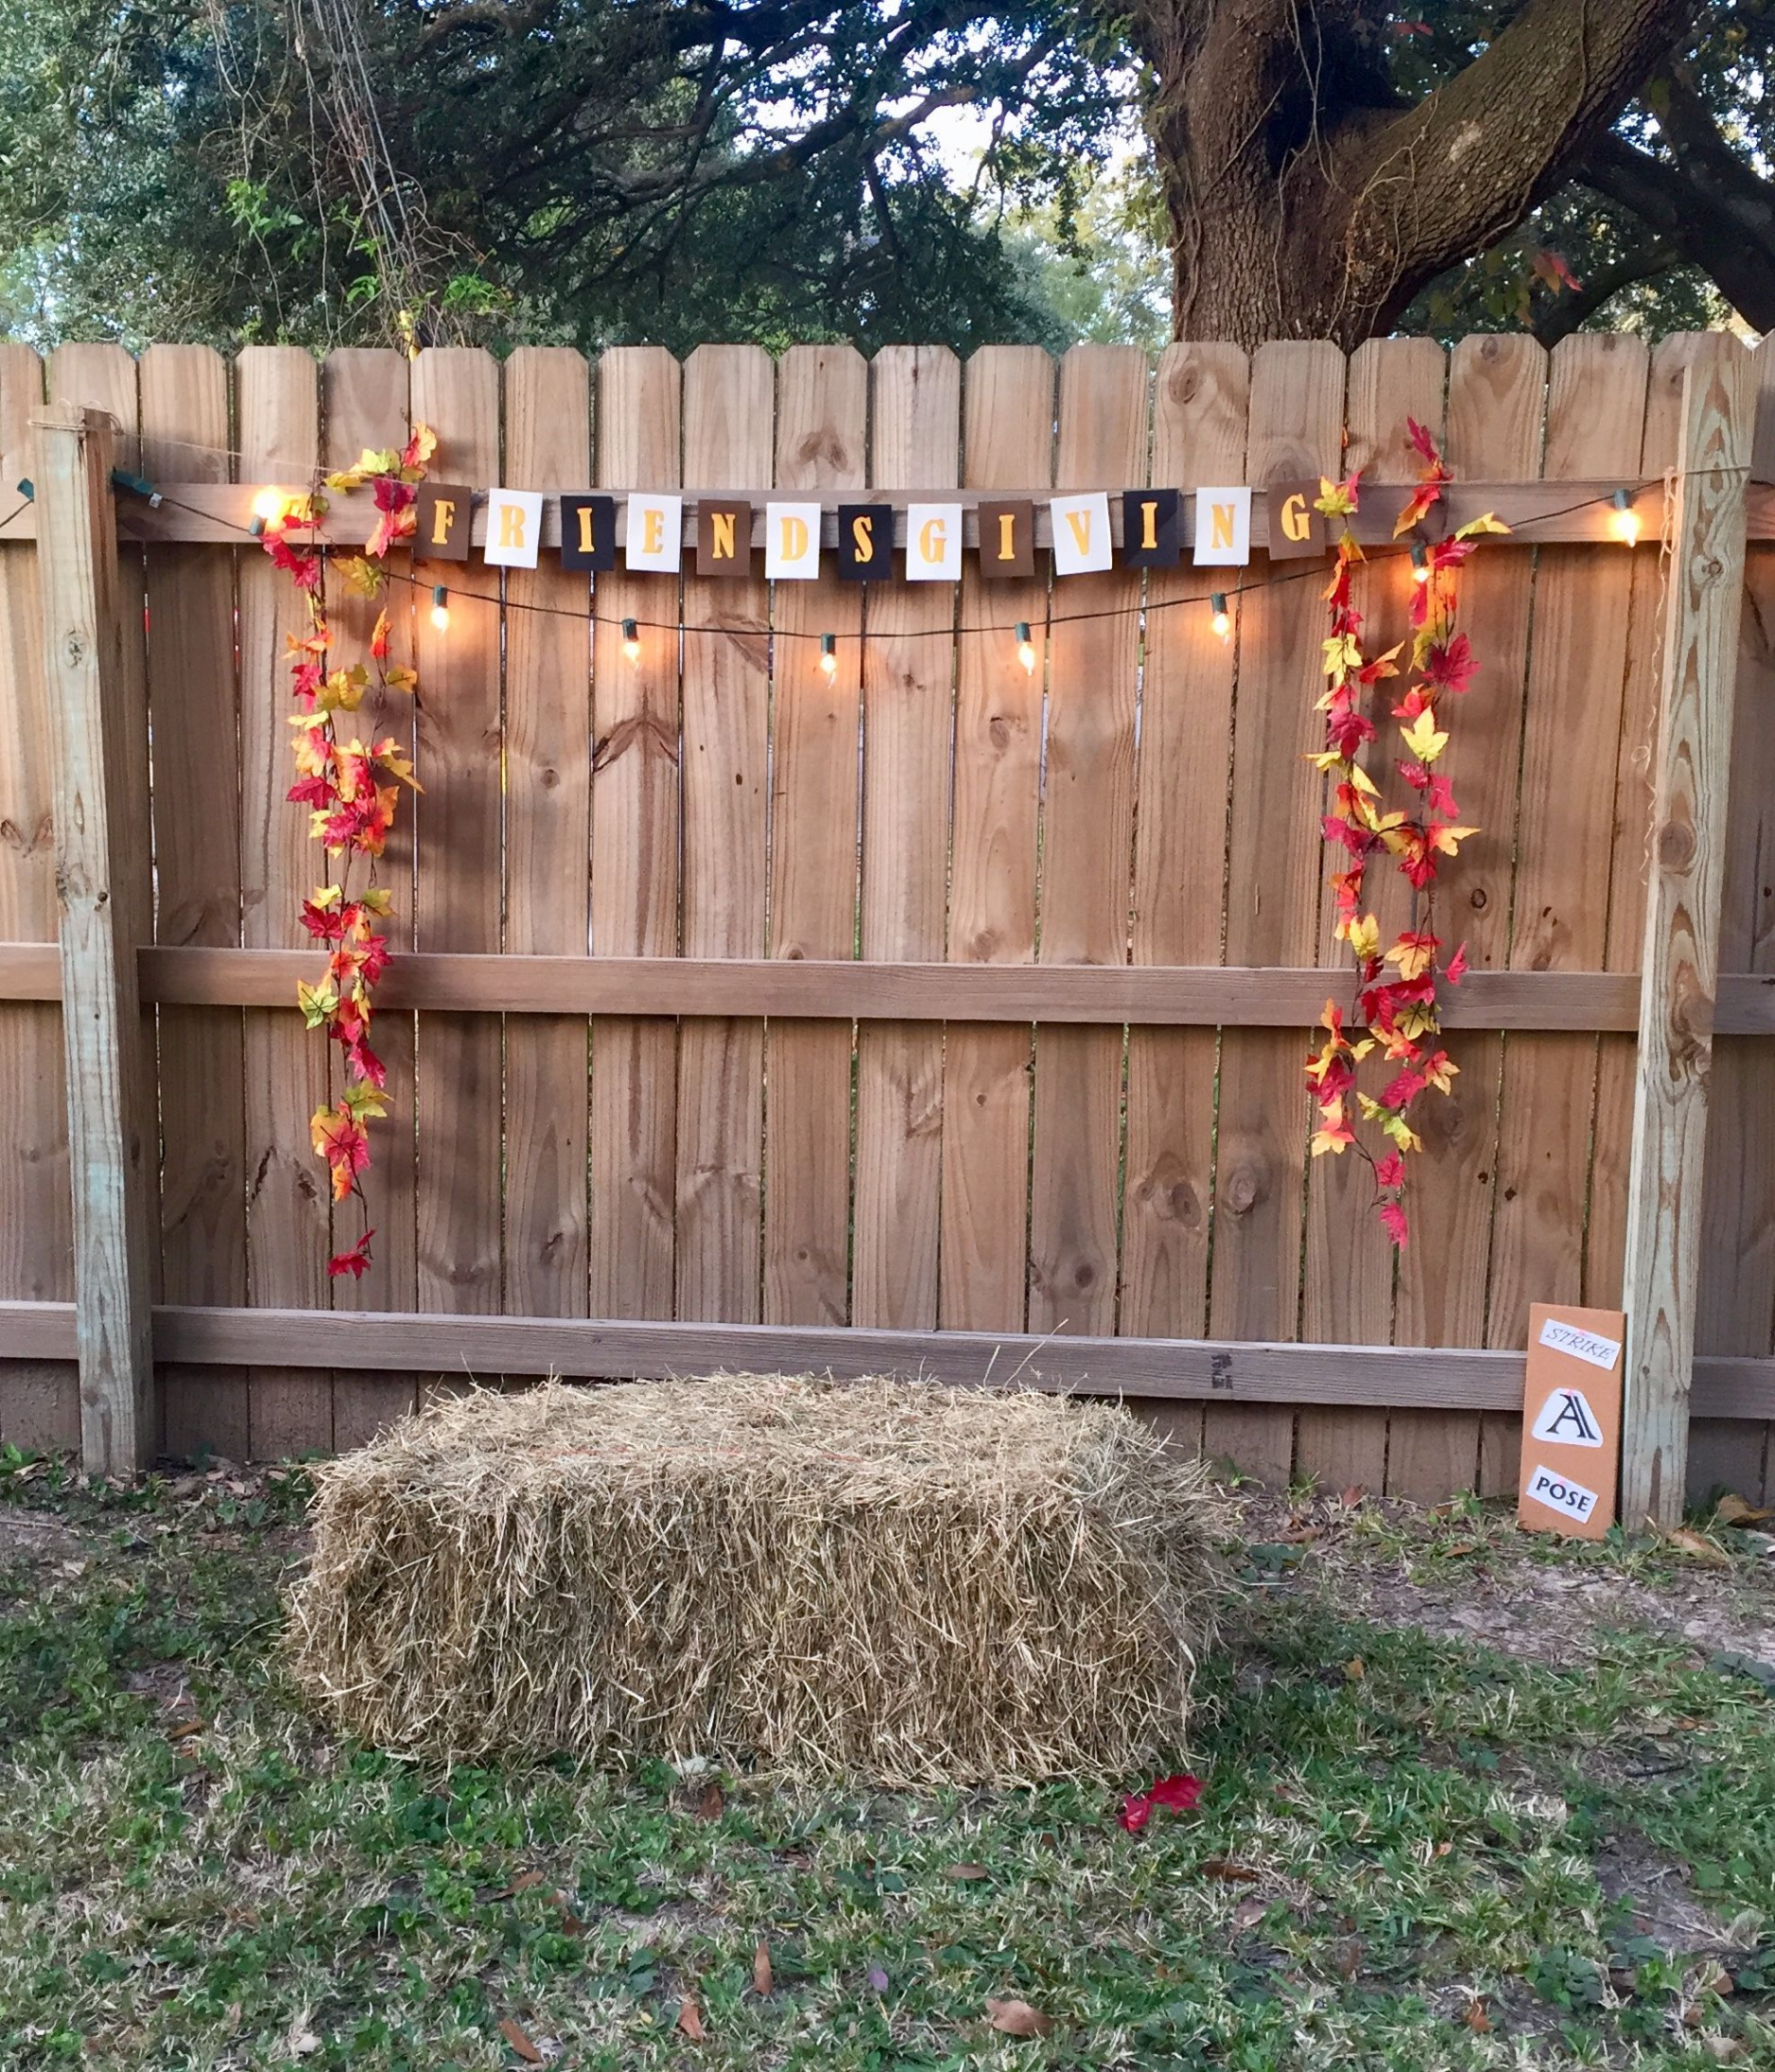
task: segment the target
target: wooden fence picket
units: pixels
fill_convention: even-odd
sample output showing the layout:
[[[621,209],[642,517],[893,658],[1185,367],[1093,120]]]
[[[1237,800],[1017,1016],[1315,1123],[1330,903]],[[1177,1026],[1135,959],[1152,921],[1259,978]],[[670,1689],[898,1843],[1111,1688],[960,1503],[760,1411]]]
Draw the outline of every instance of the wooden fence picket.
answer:
[[[686,626],[721,628],[684,635],[684,822],[681,944],[686,955],[759,957],[766,949],[769,679],[769,593],[759,560],[748,582],[687,575],[684,583]],[[764,1030],[757,1019],[713,1019],[685,1024],[680,1036],[677,1138],[677,1314],[680,1317],[759,1320]],[[774,369],[758,347],[705,345],[691,354],[685,370],[685,480],[690,490],[757,490],[772,481]]]
[[[777,583],[773,608],[773,730],[770,798],[770,955],[790,958],[846,959],[855,955],[858,887],[861,587],[839,579],[831,554],[823,552],[819,581]],[[777,1019],[767,1025],[763,1316],[769,1322],[831,1324],[848,1321],[852,1048],[849,1023]],[[868,368],[853,347],[792,347],[778,363],[774,485],[784,496],[862,492],[866,479]],[[834,639],[831,674],[823,668],[822,635]]]
[[[504,817],[505,949],[515,954],[585,955],[589,932],[591,649],[588,582],[543,553],[535,570],[512,570],[507,577]],[[505,1025],[505,1265],[501,1307],[516,1314],[583,1315],[587,1313],[586,1199],[589,1029],[582,1019],[512,1017]],[[504,366],[505,487],[549,492],[583,488],[589,478],[591,436],[588,369],[583,356],[565,348],[517,348]]]
[[[72,1226],[66,1096],[60,1010],[51,1004],[21,1001],[0,1003],[0,1110],[9,1118],[6,1149],[0,1156],[0,1298],[28,1301],[72,1301]],[[35,549],[26,543],[0,543],[0,822],[9,833],[0,844],[0,939],[54,944],[58,926],[54,861],[53,775]],[[0,1360],[0,1441],[26,1448],[78,1446],[79,1428],[77,1373],[71,1362],[38,1359]],[[30,474],[31,417],[44,403],[44,368],[37,354],[25,345],[0,344],[0,509],[10,511],[23,500],[18,485]]]
[[[153,801],[158,942],[235,947],[240,941],[241,832],[235,806],[240,795],[233,556],[190,545],[147,556],[146,597],[154,769]],[[161,1150],[160,1250],[165,1300],[239,1306],[247,1299],[244,1038],[240,1014],[165,1004],[158,1015]],[[220,356],[206,346],[152,346],[140,360],[142,466],[156,481],[227,481],[229,473],[229,370]],[[247,1458],[251,1448],[246,1369],[166,1368],[162,1377],[165,1444],[182,1455],[202,1443],[234,1461]]]
[[[941,962],[945,953],[953,708],[952,643],[940,636],[955,622],[956,592],[950,585],[888,582],[870,588],[865,602],[867,634],[862,658],[863,779],[860,940],[863,959]],[[859,1025],[852,1315],[857,1325],[928,1330],[937,1325],[942,1143],[944,1031],[936,1022]],[[948,489],[959,485],[962,366],[946,348],[887,347],[872,361],[872,484],[877,490]]]
[[[1055,593],[1049,664],[1037,958],[1041,964],[1121,964],[1126,961],[1132,855],[1139,573],[1118,569],[1067,580]],[[1108,1332],[1116,1329],[1124,1032],[1046,1025],[1035,1031],[1028,1317],[1035,1332]],[[1148,449],[1148,370],[1145,356],[1131,347],[1072,347],[1061,364],[1055,472],[1056,489],[1121,491],[1142,482]]]
[[[389,1071],[389,1114],[376,1127],[371,1196],[374,1264],[362,1279],[340,1278],[329,1284],[333,1307],[352,1311],[419,1307],[417,1085],[415,1016],[385,1007],[375,1014],[372,1044]],[[410,363],[404,355],[388,349],[346,348],[330,353],[322,368],[324,464],[330,469],[347,468],[365,451],[399,447],[410,432]],[[392,583],[377,601],[353,598],[332,575],[328,609],[353,653],[362,653],[380,608],[389,611],[392,664],[412,663],[419,604],[413,583]],[[331,1396],[336,1446],[359,1444],[415,1402],[414,1387],[360,1370],[337,1370]],[[395,953],[414,948],[418,901],[415,800],[402,798],[377,875],[392,891],[394,910],[387,932]],[[411,746],[421,782],[423,756],[412,700],[397,692],[379,702],[372,717],[378,733],[391,732]],[[324,859],[294,808],[274,806],[294,827],[300,885],[310,886]],[[301,1148],[304,1175],[319,1178],[324,1201],[324,1177],[305,1142]],[[288,582],[268,566],[261,572],[281,601],[290,598]],[[339,1240],[349,1244],[357,1234],[353,1216],[340,1215],[332,1228]],[[296,931],[294,905],[280,919],[285,930]],[[311,1058],[322,1046],[296,1031]],[[335,1059],[330,1083],[335,1097],[342,1083]],[[283,770],[288,763],[287,732],[280,746]],[[279,723],[288,703],[279,694]]]
[[[1311,964],[1315,956],[1323,848],[1318,811],[1319,779],[1306,757],[1320,744],[1322,585],[1289,580],[1286,565],[1264,577],[1254,562],[1242,613],[1232,785],[1227,956],[1234,964]],[[1302,1195],[1308,1123],[1303,1080],[1305,1031],[1227,1031],[1222,1043],[1211,1325],[1213,1335],[1279,1341],[1298,1335]],[[1247,441],[1247,479],[1339,474],[1345,380],[1344,356],[1323,343],[1264,345],[1253,359]],[[1215,1408],[1207,1417],[1207,1448],[1270,1482],[1284,1483],[1292,1471],[1294,1419],[1287,1410]]]
[[[681,585],[676,576],[615,568],[594,578],[593,739],[597,766],[591,802],[591,944],[593,954],[670,957],[679,950],[680,737],[679,641],[661,628],[677,620]],[[674,1304],[678,1026],[663,1018],[603,1017],[593,1023],[588,1235],[591,1313],[602,1317],[671,1317]],[[661,347],[634,347],[608,351],[599,364],[597,482],[604,489],[675,488],[680,479],[682,384],[679,364]],[[626,654],[621,623],[636,620],[636,653]]]
[[[965,563],[957,667],[948,962],[1026,964],[1035,956],[1036,845],[1043,672],[1047,647],[1045,589],[1034,581],[985,579]],[[946,1035],[939,1312],[945,1328],[1021,1331],[1025,1319],[1031,1044],[1026,1028],[950,1023]],[[1035,347],[985,347],[972,356],[964,372],[964,482],[970,490],[1028,489],[1051,482],[1054,367],[1048,356]],[[1018,659],[1016,628],[1031,627],[1037,663],[1032,674]]]
[[[1463,571],[1461,620],[1473,641],[1478,666],[1472,688],[1461,700],[1445,769],[1465,820],[1482,830],[1444,865],[1437,912],[1450,952],[1463,943],[1474,970],[1497,968],[1506,961],[1534,560],[1531,548],[1477,552]],[[1401,1345],[1486,1344],[1487,1278],[1496,1190],[1497,1117],[1504,1041],[1496,1031],[1461,1031],[1449,1045],[1459,1071],[1448,1101],[1424,1105],[1425,1170],[1412,1202],[1414,1239],[1401,1259],[1394,1335]],[[1457,477],[1531,478],[1540,469],[1544,427],[1547,355],[1532,339],[1494,336],[1460,341],[1450,369],[1447,456]],[[1421,1413],[1395,1413],[1390,1425],[1389,1489],[1420,1499],[1426,1490],[1478,1485],[1496,1494],[1515,1486],[1519,1454],[1517,1419],[1474,1412],[1437,1421]],[[1449,1261],[1473,1262],[1470,1270],[1450,1272]]]

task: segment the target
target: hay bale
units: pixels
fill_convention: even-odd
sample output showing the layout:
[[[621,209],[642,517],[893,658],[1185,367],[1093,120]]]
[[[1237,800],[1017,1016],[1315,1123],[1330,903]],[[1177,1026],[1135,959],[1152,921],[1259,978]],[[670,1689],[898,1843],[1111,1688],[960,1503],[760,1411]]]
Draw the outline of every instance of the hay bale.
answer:
[[[1227,1521],[1198,1463],[1175,1460],[1149,1429],[1117,1405],[876,1380],[847,1384],[775,1374],[479,1395],[444,1401],[320,1471],[312,1565],[292,1601],[291,1659],[299,1684],[345,1729],[381,1747],[462,1760],[494,1751],[692,1754],[807,1773],[852,1772],[886,1783],[1025,1781],[1076,1769],[1126,1774],[1182,1742],[1193,1662],[1208,1635],[1214,1546]]]

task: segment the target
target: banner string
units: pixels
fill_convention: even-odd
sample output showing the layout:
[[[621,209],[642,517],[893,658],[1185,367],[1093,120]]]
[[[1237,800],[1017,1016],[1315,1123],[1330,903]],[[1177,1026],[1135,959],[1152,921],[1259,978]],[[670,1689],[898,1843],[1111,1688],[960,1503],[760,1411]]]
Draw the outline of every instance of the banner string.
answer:
[[[774,639],[826,640],[828,633],[761,625],[755,629],[734,622],[696,622],[650,618],[635,614],[610,615],[478,590],[459,588],[444,574],[426,575],[384,570],[384,580],[417,590],[445,587],[452,601],[479,601],[504,610],[561,618],[596,626],[633,627],[676,634],[732,635],[752,630]],[[1210,577],[1210,587],[1197,596],[1164,598],[1144,597],[1125,604],[1078,611],[1052,611],[1042,620],[1045,627],[1132,618],[1187,606],[1215,607],[1215,601],[1269,591],[1288,582],[1325,578],[1329,563],[1315,558],[1284,574],[1212,586],[1212,569],[1181,563],[1192,573]],[[873,635],[866,631],[838,638],[901,640],[931,637],[950,640],[968,635],[1008,636],[1014,628],[1006,623],[978,623],[924,628]],[[244,542],[260,547],[263,539],[248,527],[162,492],[162,503],[237,532]],[[1614,491],[1597,493],[1536,515],[1534,523],[1542,524],[1612,500]],[[1170,572],[1128,568],[1096,573],[1139,575]],[[1691,474],[1743,473],[1741,469],[1712,468]],[[443,572],[461,564],[438,563],[431,566]],[[670,575],[670,571],[635,571],[634,575]],[[315,550],[333,552],[351,551],[345,548],[331,547]],[[876,586],[858,584],[860,594]],[[1403,552],[1408,543],[1401,541],[1397,549]],[[1515,535],[1498,535],[1503,542]]]

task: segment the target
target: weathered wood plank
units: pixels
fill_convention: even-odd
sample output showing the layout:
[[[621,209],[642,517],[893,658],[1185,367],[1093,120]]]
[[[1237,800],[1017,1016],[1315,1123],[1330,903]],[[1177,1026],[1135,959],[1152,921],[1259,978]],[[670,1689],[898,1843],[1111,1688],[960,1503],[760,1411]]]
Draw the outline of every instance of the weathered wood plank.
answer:
[[[111,418],[102,410],[52,403],[38,417],[33,478],[44,528],[38,554],[54,776],[54,814],[73,1197],[77,1332],[80,1371],[80,1447],[87,1472],[129,1475],[153,1453],[155,1440],[149,1315],[155,1175],[154,1108],[132,952],[152,928],[147,791],[131,774],[146,752],[136,704],[126,694],[125,601],[119,586],[111,476],[115,449]]]
[[[679,948],[680,704],[678,644],[653,621],[674,624],[681,588],[677,576],[612,570],[596,578],[593,687],[592,949],[597,957],[668,958]],[[589,1247],[592,1311],[603,1316],[670,1318],[674,1313],[678,1031],[673,1021],[641,1018],[627,996],[605,1003],[628,1011],[602,1016],[592,1027]],[[599,365],[597,479],[606,490],[643,485],[674,488],[680,478],[682,380],[678,363],[663,347],[619,347],[604,354]],[[637,619],[638,651],[633,660],[624,653],[620,625],[627,617]]]
[[[159,1308],[153,1313],[157,1357],[224,1366],[300,1361],[328,1364],[357,1355],[357,1330],[388,1389],[394,1375],[462,1370],[464,1353],[474,1371],[610,1378],[776,1365],[849,1376],[896,1370],[938,1381],[1088,1389],[1159,1402],[1265,1401],[1520,1409],[1525,1355],[1498,1349],[1384,1348],[1011,1334],[655,1323],[639,1321],[369,1314]],[[1766,1418],[1775,1413],[1775,1358],[1697,1361],[1695,1397],[1697,1413],[1711,1417]],[[66,1361],[75,1349],[75,1312],[71,1303],[0,1301],[0,1357]]]
[[[379,987],[373,1041],[389,1073],[389,1114],[373,1125],[372,1205],[374,1263],[365,1278],[329,1282],[331,1305],[342,1311],[402,1307],[418,1302],[418,1152],[414,1017],[387,1001]],[[386,348],[346,348],[329,354],[322,369],[325,463],[339,468],[355,461],[364,448],[399,447],[409,436],[411,364],[405,355]],[[392,583],[383,601],[356,600],[335,582],[329,608],[351,654],[362,655],[380,607],[385,604],[391,618],[391,661],[412,663],[420,603],[410,583]],[[416,821],[412,799],[404,797],[376,876],[393,891],[394,913],[387,930],[397,965],[414,944],[417,906],[415,879]],[[337,1448],[366,1442],[388,1421],[392,1407],[387,1387],[375,1375],[340,1367],[335,1372],[331,1402]],[[411,699],[395,693],[380,701],[373,720],[377,735],[392,733],[420,753]],[[271,1443],[254,1423],[254,1454],[264,1458]],[[366,530],[346,535],[345,546],[360,548]],[[311,849],[304,869],[314,872],[320,852]],[[340,1219],[347,1243],[357,1234],[348,1219]]]
[[[1483,984],[1506,962],[1533,579],[1531,556],[1491,553],[1486,541],[1463,572],[1461,616],[1480,663],[1471,689],[1459,703],[1443,764],[1466,821],[1482,831],[1444,864],[1436,897],[1436,921],[1450,951],[1465,941],[1472,983]],[[1485,1344],[1497,1154],[1497,1119],[1504,1045],[1498,1033],[1455,1035],[1449,1047],[1459,1071],[1450,1097],[1420,1100],[1413,1119],[1427,1146],[1412,1188],[1412,1238],[1400,1262],[1394,1337],[1402,1344],[1470,1345]],[[1451,362],[1447,457],[1456,475],[1529,474],[1540,464],[1546,407],[1547,357],[1534,340],[1498,335],[1460,341]],[[1389,1430],[1389,1489],[1419,1501],[1435,1502],[1453,1489],[1515,1487],[1521,1442],[1515,1420],[1477,1414],[1468,1417],[1394,1416]],[[1451,999],[1443,1019],[1451,1030],[1465,1029]]]
[[[1614,845],[1616,770],[1635,557],[1618,545],[1567,547],[1542,554],[1537,570],[1516,846],[1518,860],[1509,963],[1518,969],[1595,968],[1605,961],[1608,883]],[[1593,1036],[1514,1035],[1505,1045],[1488,1339],[1500,1347],[1523,1343],[1531,1301],[1582,1303],[1592,1299],[1585,1275],[1586,1210],[1597,1059]],[[1648,356],[1643,343],[1624,334],[1568,337],[1551,356],[1544,469],[1550,481],[1637,466],[1644,424]]]
[[[759,956],[766,949],[769,593],[760,572],[745,582],[686,576],[685,620],[723,630],[686,636],[683,695],[684,816],[681,940],[686,954]],[[760,1300],[763,1027],[757,1020],[707,1020],[681,1030],[677,1140],[677,1314],[683,1318],[757,1320]],[[773,464],[774,368],[757,347],[704,345],[691,355],[685,371],[686,480],[688,487],[721,491],[769,479]]]
[[[1036,845],[1046,586],[1035,582],[985,579],[965,563],[960,611],[964,631],[958,643],[948,960],[957,964],[1029,966],[1035,957]],[[968,1026],[948,1031],[945,1052],[939,1311],[946,1326],[1019,1330],[1025,1319],[1031,1046],[1028,1031]],[[1047,355],[1034,347],[986,347],[968,360],[964,376],[964,479],[976,492],[1046,479],[1052,465],[1055,368]],[[1033,674],[1018,660],[1016,627],[1031,625],[1037,665]]]
[[[817,583],[784,582],[775,586],[770,815],[770,953],[786,960],[847,958],[855,954],[858,894],[861,587],[840,580],[828,560]],[[765,1179],[762,1315],[769,1322],[841,1324],[848,1320],[852,1033],[848,1022],[774,1021],[766,1026]],[[852,346],[812,345],[790,348],[777,369],[775,478],[780,494],[860,493],[866,480],[867,367]],[[835,639],[832,673],[823,668],[822,634]]]
[[[72,1299],[72,1230],[62,1037],[59,1012],[29,996],[0,1010],[0,1109],[9,1120],[0,1140],[0,1298]],[[35,554],[28,545],[0,545],[0,937],[40,943],[60,984],[54,857],[53,776]],[[0,1367],[0,1440],[31,1449],[78,1447],[79,1433],[78,1369],[68,1363],[17,1361]],[[30,472],[31,419],[44,401],[44,369],[37,354],[26,345],[0,344],[0,498],[8,509],[20,500],[11,486]]]
[[[1323,850],[1318,810],[1319,777],[1306,757],[1317,746],[1323,609],[1319,584],[1287,581],[1285,566],[1244,596],[1241,618],[1230,828],[1227,955],[1229,963],[1309,963],[1316,953]],[[1296,1032],[1242,1031],[1222,1040],[1210,1316],[1217,1334],[1280,1339],[1297,1331],[1307,1107],[1303,1088],[1304,1031],[1323,1007],[1323,994]],[[1253,359],[1246,466],[1256,479],[1337,474],[1342,454],[1345,358],[1327,343],[1283,342],[1263,346]],[[1209,1411],[1206,1444],[1266,1484],[1284,1484],[1293,1467],[1293,1419],[1285,1413]]]
[[[233,557],[183,546],[147,557],[148,695],[154,719],[152,814],[157,893],[154,936],[162,943],[230,947],[239,943],[240,828],[231,804],[240,796]],[[161,1156],[159,1236],[162,1291],[172,1303],[242,1305],[247,1297],[243,1032],[240,1014],[168,1005],[158,1014]],[[208,346],[157,345],[145,352],[139,367],[143,469],[150,476],[226,479],[230,424],[227,365]],[[170,1368],[160,1376],[165,1450],[187,1457],[201,1444],[234,1461],[247,1458],[249,1397],[240,1375]]]
[[[1672,1524],[1681,1518],[1698,1284],[1705,1140],[1745,539],[1744,502],[1755,425],[1757,370],[1733,339],[1721,338],[1697,353],[1686,376],[1655,763],[1651,858],[1642,964],[1642,1004],[1624,1280],[1628,1326],[1622,1443],[1622,1517]]]
[[[861,947],[865,961],[940,960],[945,951],[951,748],[954,732],[951,641],[942,637],[955,623],[959,597],[951,585],[887,582],[868,592],[862,668],[863,734]],[[931,1329],[937,1322],[943,1096],[943,1030],[930,1021],[864,1022],[859,1027],[852,1316],[859,1326]],[[872,360],[872,483],[889,491],[927,480],[950,488],[960,473],[961,366],[945,347],[886,347]]]
[[[1126,961],[1132,862],[1138,626],[1131,610],[1141,595],[1139,572],[1118,570],[1068,579],[1061,589],[1070,611],[1127,614],[1096,619],[1080,617],[1052,628],[1042,810],[1039,966],[1123,966]],[[1035,1038],[1028,1313],[1032,1330],[1105,1334],[1116,1326],[1123,1045],[1122,1033],[1054,1024],[1037,1027]],[[1061,368],[1054,480],[1059,490],[1122,489],[1141,479],[1148,451],[1148,368],[1144,354],[1133,347],[1077,345],[1065,356]]]
[[[1309,1160],[1301,1333],[1309,1339],[1379,1343],[1392,1336],[1395,1254],[1375,1212],[1372,1171],[1364,1160],[1348,1154]],[[1408,418],[1443,439],[1447,356],[1433,339],[1366,340],[1350,357],[1347,378],[1345,469],[1363,471],[1362,501],[1367,502],[1383,485],[1415,479],[1419,462],[1406,437]],[[1333,1490],[1354,1486],[1378,1491],[1388,1483],[1389,1436],[1385,1414],[1303,1412],[1296,1430],[1296,1473]],[[1365,617],[1366,652],[1379,653],[1406,633],[1406,598],[1396,563],[1378,562],[1357,570],[1353,601]],[[1366,910],[1375,914],[1384,944],[1411,924],[1414,900],[1391,859],[1383,853],[1373,859],[1365,883]],[[1369,714],[1380,733],[1366,758],[1384,794],[1397,792],[1397,735],[1389,712],[1398,686],[1382,683],[1369,699]],[[1333,937],[1334,903],[1322,891],[1318,930],[1318,961],[1330,967],[1325,993],[1348,1008],[1355,994],[1349,948]],[[1328,847],[1321,859],[1321,877],[1334,866]]]
[[[1133,966],[1212,966],[1221,954],[1237,628],[1224,640],[1213,632],[1209,611],[1174,602],[1211,595],[1225,576],[1187,566],[1150,573],[1138,766],[1131,950]],[[1206,1331],[1218,1037],[1213,1030],[1141,1026],[1130,1029],[1120,1331],[1128,1336],[1191,1336]],[[1151,479],[1157,485],[1237,482],[1244,477],[1249,378],[1247,357],[1232,346],[1178,344],[1166,348],[1157,371]],[[1194,1452],[1202,1439],[1199,1415],[1193,1426],[1173,1427],[1178,1441]]]
[[[520,954],[585,955],[589,931],[591,627],[549,613],[588,612],[587,579],[544,563],[533,570],[512,570],[507,577],[505,740],[505,948]],[[505,1255],[500,1307],[527,1314],[587,1314],[587,1202],[588,1028],[580,1018],[513,1019],[505,1025]],[[591,452],[589,373],[583,356],[567,348],[517,348],[504,363],[504,484],[552,492],[583,480]],[[419,566],[447,583],[447,564]]]

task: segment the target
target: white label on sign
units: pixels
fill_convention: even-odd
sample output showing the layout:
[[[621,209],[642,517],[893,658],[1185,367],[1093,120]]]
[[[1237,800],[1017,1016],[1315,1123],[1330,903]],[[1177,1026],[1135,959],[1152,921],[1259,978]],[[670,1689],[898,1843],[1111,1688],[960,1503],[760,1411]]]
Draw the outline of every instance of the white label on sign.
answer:
[[[1540,1335],[1540,1344],[1581,1360],[1605,1370],[1612,1370],[1620,1357],[1621,1346],[1619,1342],[1586,1331],[1576,1325],[1549,1317],[1543,1324]]]
[[[1604,1440],[1599,1421],[1582,1392],[1575,1389],[1557,1389],[1549,1396],[1532,1428],[1532,1436],[1540,1439],[1584,1447],[1602,1448]]]
[[[1599,1500],[1597,1493],[1544,1466],[1538,1466],[1532,1472],[1527,1491],[1531,1498],[1561,1516],[1582,1523],[1590,1518]]]

